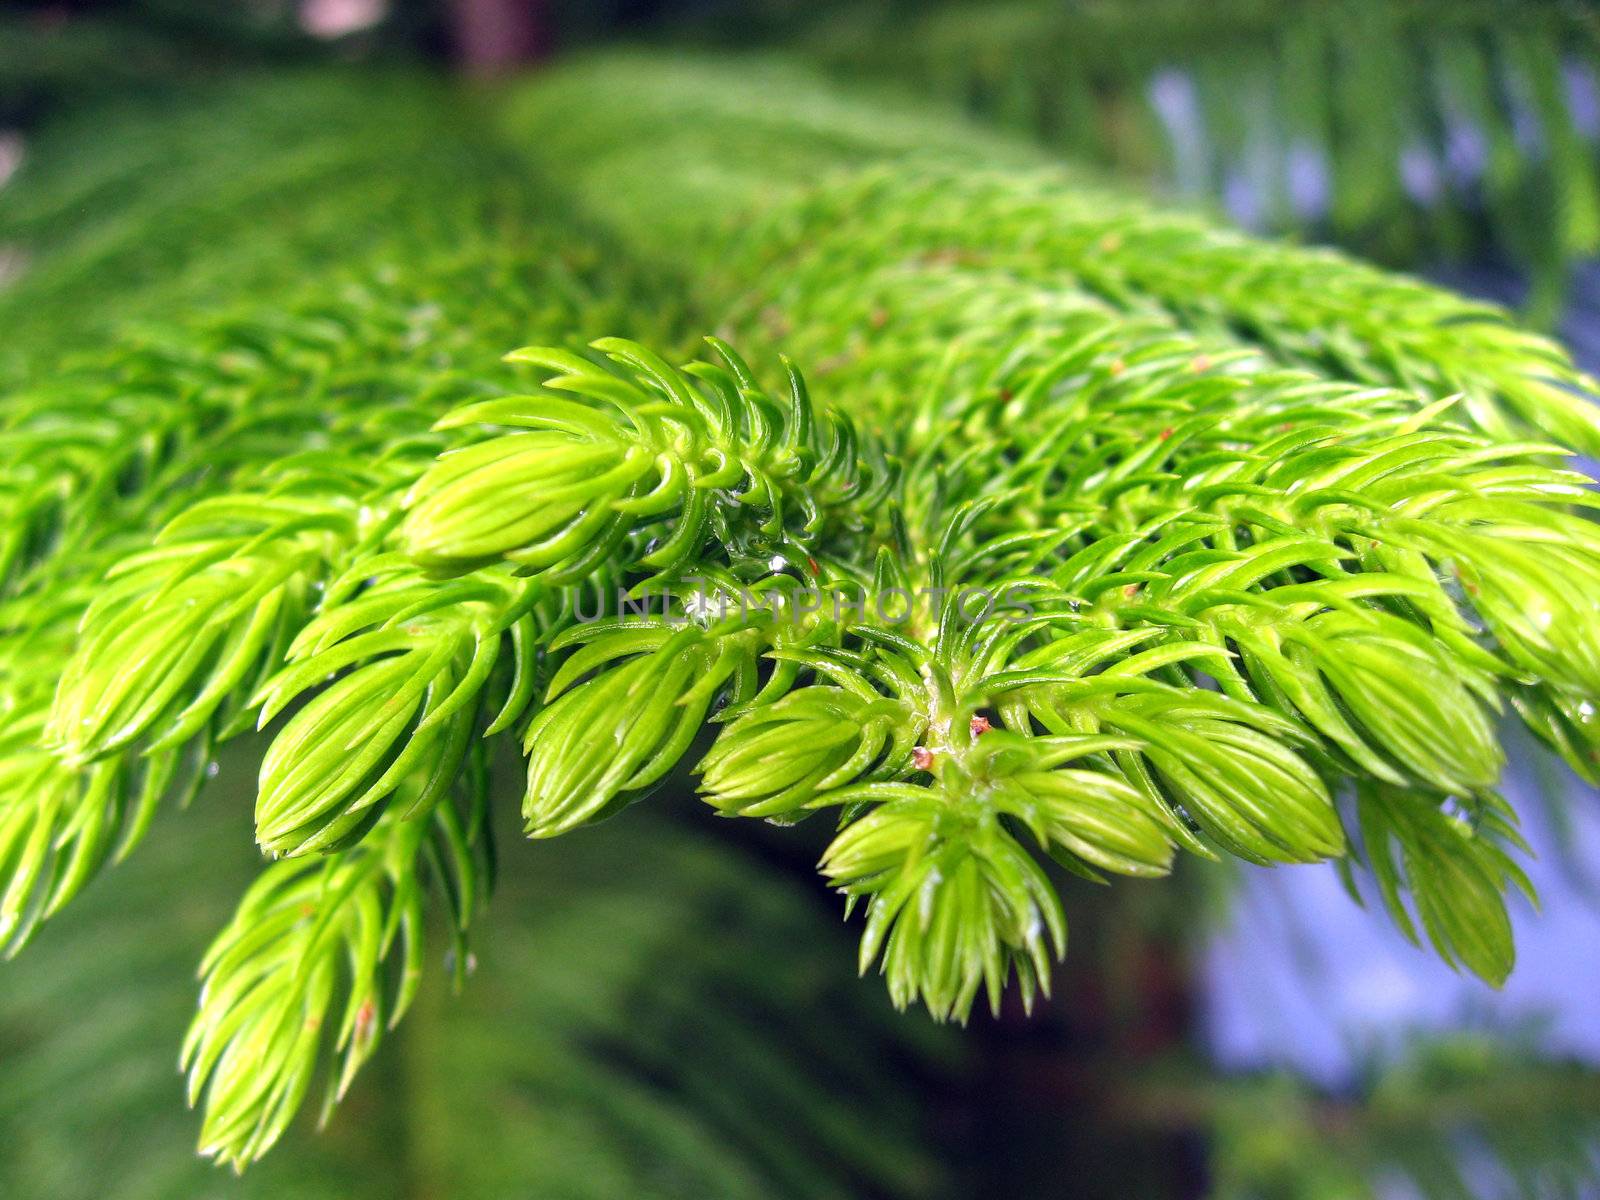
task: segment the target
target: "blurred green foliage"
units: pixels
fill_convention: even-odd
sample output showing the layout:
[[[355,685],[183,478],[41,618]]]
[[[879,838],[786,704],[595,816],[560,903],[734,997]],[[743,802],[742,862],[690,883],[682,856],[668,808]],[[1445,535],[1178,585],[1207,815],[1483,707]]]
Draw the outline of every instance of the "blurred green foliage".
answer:
[[[25,958],[7,967],[1,997],[0,1194],[44,1200],[153,1200],[177,1196],[356,1198],[426,1195],[495,1200],[511,1195],[588,1198],[941,1196],[951,1192],[951,1169],[929,1135],[926,1097],[957,1065],[953,1041],[922,1023],[899,1020],[876,988],[858,986],[849,970],[848,935],[806,885],[713,833],[657,817],[610,824],[557,846],[531,844],[505,829],[501,880],[468,987],[452,995],[449,963],[430,953],[418,1005],[321,1136],[307,1118],[281,1152],[232,1181],[192,1152],[194,1117],[183,1109],[174,1052],[193,1007],[193,964],[257,868],[247,819],[257,747],[241,743],[204,801],[164,817],[158,838],[51,928]]]
[[[1600,23],[1588,5],[1510,0],[1336,0],[1283,5],[1265,0],[1081,0],[1075,4],[1012,0],[1001,4],[867,5],[823,13],[796,36],[807,52],[851,79],[897,79],[1005,126],[1025,130],[1075,162],[1094,163],[1162,188],[1244,207],[1261,227],[1336,242],[1387,263],[1420,267],[1441,258],[1496,253],[1533,276],[1532,315],[1546,323],[1558,314],[1571,264],[1600,251]]]
[[[0,13],[0,125],[34,125],[62,109],[78,108],[139,93],[167,92],[247,68],[308,62],[331,57],[330,48],[308,36],[296,21],[297,5],[288,2],[202,3],[195,0],[127,0],[121,3],[80,6],[44,3],[14,5]]]

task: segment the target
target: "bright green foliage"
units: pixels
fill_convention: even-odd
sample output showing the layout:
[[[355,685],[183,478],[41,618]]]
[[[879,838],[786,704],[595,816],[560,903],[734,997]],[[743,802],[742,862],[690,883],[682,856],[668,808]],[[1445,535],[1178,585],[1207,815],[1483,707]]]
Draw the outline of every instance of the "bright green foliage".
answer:
[[[951,604],[904,623],[800,619],[798,643],[777,653],[889,715],[869,731],[843,700],[805,704],[804,743],[780,746],[781,710],[740,705],[704,768],[713,805],[783,818],[838,803],[851,819],[829,872],[871,903],[867,960],[903,925],[886,964],[895,996],[959,1013],[1013,961],[1034,964],[1049,913],[1008,828],[1024,824],[1011,776],[1040,776],[1053,738],[1109,738],[1086,763],[1099,804],[1121,804],[1123,829],[1145,815],[1169,842],[1258,861],[1304,861],[1344,852],[1333,799],[1356,783],[1493,814],[1501,756],[1491,719],[1509,700],[1584,774],[1594,776],[1593,682],[1582,679],[1600,617],[1585,592],[1559,584],[1600,564],[1587,477],[1553,465],[1559,451],[1530,432],[1593,450],[1599,426],[1561,352],[1489,309],[1326,253],[1271,246],[1043,170],[949,165],[948,156],[995,157],[947,130],[916,139],[897,110],[876,121],[777,67],[738,72],[612,58],[537,85],[515,119],[580,195],[649,253],[727,291],[740,332],[790,346],[906,465],[887,559],[839,556],[823,579],[868,613],[886,588],[1028,589],[1030,620],[965,628]],[[1511,953],[1501,900],[1516,833],[1502,818],[1413,824],[1395,816],[1419,918],[1449,958],[1503,979]],[[1166,853],[1146,827],[1130,848],[1096,843],[1075,854],[1035,816],[1033,841],[1076,865],[1148,874]],[[1474,866],[1457,912],[1439,906],[1455,889],[1429,873],[1446,835]],[[649,746],[679,754],[688,714],[677,705]],[[1391,881],[1381,825],[1366,822],[1367,854]],[[1022,744],[1005,757],[975,750],[1002,727]],[[750,163],[752,149],[780,132],[791,154]],[[787,117],[756,116],[755,92],[782,96]],[[884,739],[920,751],[887,767],[880,759]],[[627,729],[653,729],[651,716],[626,708]],[[850,170],[885,156],[907,165]],[[1472,914],[1490,896],[1492,920]]]
[[[274,1145],[294,1116],[317,1070],[319,1049],[330,1044],[339,1061],[323,1106],[324,1118],[377,1046],[384,1030],[395,1026],[415,998],[423,972],[424,897],[429,869],[444,876],[431,884],[448,898],[458,984],[466,976],[466,927],[487,892],[489,868],[483,853],[486,781],[481,764],[470,778],[465,816],[448,803],[434,804],[429,817],[386,821],[349,852],[273,864],[254,882],[233,919],[204,957],[200,1008],[182,1050],[192,1104],[205,1097],[207,1117],[200,1136],[200,1151],[241,1169]]]
[[[153,549],[121,560],[84,614],[78,649],[59,685],[48,734],[64,755],[77,762],[117,752],[144,739],[155,750],[183,743],[201,730],[220,706],[260,677],[262,665],[282,657],[284,632],[305,620],[312,600],[304,583],[310,561],[320,553],[324,527],[339,519],[334,513],[294,503],[291,497],[261,496],[240,504],[232,499],[203,501],[166,524]],[[117,674],[109,679],[101,664],[117,661]]]
[[[161,193],[109,224],[131,244],[141,224],[160,226],[170,260],[195,264],[152,285],[130,259],[126,277],[37,224],[52,245],[4,299],[8,308],[82,304],[100,279],[67,264],[94,265],[134,311],[159,296],[201,306],[72,358],[64,370],[29,369],[27,389],[5,397],[0,432],[12,447],[0,475],[5,531],[0,599],[0,946],[14,953],[106,864],[138,843],[161,804],[185,801],[204,778],[213,746],[300,696],[318,695],[287,724],[263,766],[261,843],[278,854],[352,843],[404,788],[402,813],[423,816],[450,787],[501,703],[505,727],[532,694],[527,585],[508,579],[491,613],[482,582],[408,595],[404,563],[383,562],[405,490],[449,441],[428,428],[450,406],[507,389],[517,371],[498,362],[505,345],[535,328],[563,337],[593,318],[615,328],[624,270],[594,271],[600,255],[575,233],[556,239],[530,212],[551,209],[501,185],[503,161],[462,135],[430,86],[393,84],[401,106],[373,105],[369,93],[320,82],[300,98],[276,82],[240,91],[211,141],[193,129],[195,171],[227,174],[240,125],[267,124],[286,101],[291,125],[320,112],[331,135],[325,145],[238,142],[241,197],[219,196],[211,219],[168,227]],[[292,1113],[296,1095],[230,1087],[211,1092],[216,1149],[235,1155],[262,1148]],[[295,216],[274,246],[218,232],[292,193]],[[22,212],[67,202],[87,184],[49,171],[16,184]],[[414,707],[371,726],[361,703],[396,689]],[[203,306],[229,272],[250,293],[212,315]],[[158,114],[133,141],[159,146],[167,118]],[[352,763],[346,739],[361,729],[366,756]],[[46,341],[23,343],[39,364],[52,362]],[[141,185],[151,164],[122,164]],[[289,167],[304,154],[320,173]],[[238,244],[235,260],[211,244]],[[304,282],[308,262],[325,274]]]
[[[522,810],[530,836],[551,837],[598,817],[658,784],[692,745],[714,701],[726,691],[735,699],[752,692],[762,642],[758,629],[724,634],[692,627],[675,633],[667,622],[648,621],[595,632],[591,626],[575,630],[584,644],[570,655],[550,684],[549,703],[529,725],[523,741],[529,769]],[[576,674],[600,667],[593,677],[567,690]],[[566,637],[552,643],[552,650],[566,650],[571,642]],[[595,744],[606,745],[608,754],[594,754]]]
[[[921,735],[922,726],[909,706],[846,677],[842,686],[815,685],[796,689],[773,703],[756,707],[735,719],[699,765],[705,799],[722,813],[768,818],[789,816],[814,796],[871,773],[880,762],[905,768],[913,748],[909,740]]]
[[[318,153],[344,152],[333,178],[348,181],[305,206],[271,270],[283,281],[214,316],[190,316],[151,333],[133,334],[8,402],[3,425],[19,448],[0,475],[11,541],[6,628],[33,634],[8,638],[0,675],[0,717],[18,754],[3,769],[30,781],[4,813],[0,860],[9,863],[0,920],[15,947],[39,920],[67,900],[111,854],[134,844],[162,797],[181,799],[204,765],[211,743],[253,726],[266,683],[283,703],[324,680],[328,666],[269,680],[289,655],[308,656],[311,639],[337,629],[326,615],[316,634],[294,641],[315,607],[342,593],[327,586],[355,563],[381,552],[403,492],[445,443],[427,430],[442,410],[515,378],[496,362],[506,342],[535,324],[563,333],[607,312],[577,237],[557,243],[528,220],[525,203],[501,201],[492,155],[454,136],[424,87],[409,94],[411,126],[365,95],[320,85],[301,101],[346,132]],[[342,805],[338,786],[367,792],[355,811],[375,818],[381,772],[316,788],[304,772],[270,790],[268,842],[282,850],[309,836],[300,804]],[[337,227],[351,242],[333,281],[307,287],[286,268],[319,255]],[[429,148],[392,154],[393,177],[371,175],[369,159],[398,131]],[[238,106],[262,122],[287,100],[275,82]],[[407,210],[376,199],[415,175],[430,160]],[[52,274],[18,284],[16,301],[55,294],[63,285]],[[268,154],[255,188],[280,187],[285,164]],[[190,291],[203,298],[228,263],[214,260]],[[457,763],[470,715],[451,724]],[[304,754],[310,717],[288,730]],[[385,660],[400,647],[377,648],[370,638],[356,645]],[[473,167],[475,185],[436,169]],[[36,200],[68,185],[45,176]],[[36,757],[42,739],[60,752],[53,761]],[[361,588],[372,574],[359,571],[342,591]],[[375,126],[348,136],[369,109]],[[80,619],[85,633],[66,662]],[[365,600],[368,619],[385,600]],[[239,215],[218,201],[218,219]],[[425,754],[422,737],[406,762]]]
[[[1600,151],[1589,105],[1600,86],[1600,27],[1583,7],[1496,0],[1345,0],[1283,5],[1241,0],[1206,5],[1150,0],[1132,4],[1013,2],[939,5],[913,14],[893,5],[861,5],[819,21],[797,40],[806,53],[847,78],[900,80],[1004,126],[1025,131],[1075,162],[1097,164],[1162,187],[1219,201],[1246,187],[1256,221],[1274,230],[1303,230],[1389,262],[1414,265],[1488,244],[1536,275],[1532,307],[1542,318],[1554,317],[1572,265],[1600,248]]]
[[[710,530],[745,555],[795,550],[800,541],[838,532],[827,527],[828,517],[853,518],[884,496],[891,481],[881,451],[859,446],[849,420],[834,412],[819,423],[799,372],[789,367],[789,398],[782,408],[760,390],[748,368],[728,347],[716,345],[725,366],[697,362],[694,380],[638,344],[610,338],[594,344],[620,367],[609,371],[557,347],[517,350],[508,359],[558,371],[543,386],[597,403],[599,408],[542,395],[485,402],[450,414],[436,428],[486,425],[531,430],[489,439],[447,454],[411,489],[402,534],[402,550],[420,565],[439,573],[456,573],[502,559],[530,568],[551,583],[581,581],[611,557],[630,535],[661,525],[654,547],[626,564],[668,572],[700,557]]]
[[[1600,601],[1568,584],[1600,573],[1587,479],[1558,465],[1561,445],[1600,446],[1600,423],[1568,389],[1589,386],[1555,349],[1493,311],[1332,255],[1266,245],[1040,165],[1036,155],[933,120],[832,94],[796,72],[625,56],[539,79],[496,111],[530,174],[561,182],[538,225],[520,207],[446,251],[428,207],[352,265],[370,284],[347,304],[263,295],[239,324],[176,326],[173,341],[207,347],[154,392],[218,407],[131,474],[62,452],[10,470],[32,534],[13,557],[0,653],[0,777],[28,785],[0,800],[0,892],[18,942],[75,891],[220,739],[286,716],[261,764],[255,836],[274,862],[215,952],[189,1051],[210,1151],[241,1166],[278,1138],[331,1045],[337,1096],[408,993],[379,983],[410,964],[428,846],[470,861],[451,793],[490,738],[521,739],[524,830],[549,839],[619,811],[698,758],[703,790],[717,812],[790,823],[822,810],[837,824],[820,870],[866,916],[859,965],[880,964],[893,1001],[964,1021],[980,994],[996,1008],[1013,973],[1025,1002],[1046,989],[1068,934],[1051,862],[1088,879],[1161,876],[1179,851],[1263,863],[1340,862],[1372,870],[1402,927],[1421,927],[1447,958],[1498,982],[1512,962],[1503,891],[1520,880],[1514,817],[1493,792],[1502,760],[1492,718],[1508,704],[1592,778]],[[712,338],[706,359],[670,361],[682,322],[633,276],[667,277],[752,357]],[[139,409],[118,415],[118,344],[61,411],[101,413],[126,436]],[[556,220],[566,204],[602,223],[607,253]],[[499,193],[507,160],[490,154],[467,216]],[[69,480],[61,519],[42,506],[52,478]],[[564,344],[498,355],[531,335]]]
[[[918,120],[894,104],[847,104],[806,76],[775,63],[655,62],[617,54],[565,72],[529,91],[510,119],[545,160],[557,164],[588,205],[656,256],[685,264],[728,292],[726,303],[765,307],[766,335],[793,346],[828,340],[832,348],[809,365],[858,354],[895,309],[869,303],[833,261],[819,257],[813,286],[830,285],[830,300],[876,316],[845,344],[835,325],[812,324],[789,306],[798,282],[775,268],[819,241],[853,247],[855,267],[915,266],[919,254],[950,267],[990,268],[1067,291],[1084,289],[1130,314],[1173,317],[1190,330],[1267,347],[1278,358],[1342,378],[1442,397],[1462,393],[1464,417],[1495,436],[1532,431],[1585,451],[1600,449],[1600,418],[1580,394],[1596,390],[1554,343],[1515,325],[1504,311],[1327,251],[1261,241],[1181,210],[1161,209],[1093,177],[1039,166],[1039,156],[947,121]],[[757,95],[773,98],[767,113],[750,116]],[[897,165],[847,178],[850,169],[887,162]],[[673,166],[711,159],[717,171]],[[760,279],[768,290],[752,297],[749,282]],[[715,248],[696,259],[688,249],[709,244]],[[778,142],[786,153],[759,150]]]
[[[288,664],[254,696],[263,728],[296,697],[333,678],[283,726],[263,760],[256,810],[257,841],[271,854],[300,855],[338,848],[360,839],[393,796],[410,784],[417,792],[403,808],[413,816],[425,814],[453,784],[477,739],[513,724],[530,696],[533,666],[527,660],[536,624],[529,611],[534,592],[527,584],[501,577],[441,589],[419,579],[403,566],[358,559],[364,591],[351,597],[349,575],[328,588],[321,613],[304,627],[285,656]],[[497,716],[486,707],[490,697],[500,698]]]
[[[963,818],[910,788],[847,827],[823,859],[822,870],[849,897],[870,896],[860,958],[863,971],[881,956],[892,1000],[901,1007],[920,999],[937,1019],[967,1013],[982,985],[993,1007],[1014,970],[1025,1001],[1030,1004],[1037,989],[1047,990],[1050,958],[1066,952],[1066,923],[1057,896],[1036,861],[993,818],[980,813]]]
[[[1359,789],[1357,817],[1380,894],[1400,929],[1415,943],[1418,939],[1417,927],[1401,900],[1401,870],[1408,884],[1419,920],[1441,957],[1452,965],[1461,964],[1491,982],[1503,982],[1515,963],[1512,933],[1500,894],[1513,884],[1533,900],[1535,895],[1525,873],[1496,841],[1526,850],[1514,827],[1514,816],[1499,797],[1483,795],[1469,812],[1445,812],[1428,796],[1376,784]]]

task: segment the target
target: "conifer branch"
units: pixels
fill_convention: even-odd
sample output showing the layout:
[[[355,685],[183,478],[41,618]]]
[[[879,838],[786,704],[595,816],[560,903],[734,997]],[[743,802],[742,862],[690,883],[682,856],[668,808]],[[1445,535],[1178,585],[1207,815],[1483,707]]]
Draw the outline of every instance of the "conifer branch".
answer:
[[[1274,233],[1296,230],[1401,267],[1456,257],[1477,244],[1520,265],[1534,278],[1529,307],[1540,324],[1555,316],[1575,264],[1600,246],[1600,201],[1585,93],[1600,76],[1596,37],[1587,15],[1558,5],[1509,10],[1503,5],[1389,4],[1376,0],[1267,8],[1248,3],[1195,8],[1182,4],[1066,6],[1022,0],[1006,5],[941,5],[925,13],[863,10],[848,21],[831,14],[796,39],[801,51],[836,73],[880,83],[888,76],[957,102],[987,122],[1023,132],[1075,164],[1104,166],[1170,191],[1227,205],[1254,228]],[[1242,177],[1250,186],[1242,198],[1231,189]]]
[[[474,744],[517,721],[533,690],[537,623],[531,610],[540,597],[536,587],[500,573],[447,583],[422,578],[391,554],[363,558],[330,588],[321,612],[301,629],[285,656],[285,666],[263,684],[251,702],[263,727],[301,695],[321,687],[277,734],[262,760],[256,816],[257,841],[269,854],[299,856],[337,849],[357,842],[412,780],[403,815],[420,820],[453,784]]]
[[[490,185],[480,160],[465,177],[439,187],[449,198],[434,205],[430,189],[377,239],[354,241],[332,276],[309,288],[296,276],[212,315],[189,316],[120,336],[30,392],[0,401],[0,435],[28,450],[0,466],[0,495],[48,498],[44,528],[17,512],[20,541],[0,590],[0,810],[5,849],[0,858],[6,949],[13,952],[107,863],[135,846],[162,804],[185,801],[204,780],[214,744],[255,725],[254,692],[277,670],[334,576],[382,546],[403,492],[448,440],[427,430],[439,413],[473,396],[506,390],[492,366],[505,343],[535,315],[556,335],[607,317],[622,270],[599,281],[579,242],[485,214]],[[327,214],[316,205],[300,210],[310,224]],[[410,160],[399,154],[387,169],[407,173]],[[431,153],[454,153],[448,138]]]
[[[1085,659],[1090,681],[1021,687],[1006,713],[1012,732],[1116,735],[1153,744],[1106,757],[1149,795],[1177,805],[1187,842],[1263,860],[1322,856],[1343,847],[1330,798],[1353,780],[1375,779],[1482,806],[1501,764],[1488,715],[1510,695],[1588,771],[1593,754],[1578,745],[1573,673],[1531,674],[1529,634],[1460,574],[1489,563],[1496,541],[1563,542],[1581,565],[1593,556],[1588,523],[1563,511],[1586,498],[1584,477],[1547,466],[1553,448],[1519,439],[1532,430],[1584,447],[1594,436],[1582,380],[1551,346],[1507,325],[1500,314],[1323,254],[1270,247],[1052,173],[949,164],[953,136],[930,133],[934,165],[884,167],[772,203],[771,175],[743,196],[757,216],[723,233],[698,215],[741,203],[739,173],[722,174],[716,206],[696,191],[700,177],[673,171],[674,131],[692,127],[709,147],[744,144],[754,132],[729,95],[745,84],[730,74],[714,88],[664,69],[646,86],[635,64],[599,63],[588,71],[632,73],[627,129],[604,135],[608,155],[560,160],[560,172],[655,251],[706,280],[773,280],[737,293],[734,329],[787,340],[886,425],[907,419],[908,397],[919,397],[904,457],[925,471],[900,490],[914,518],[983,495],[989,535],[1060,531],[1054,585],[1086,616],[1136,637],[1107,660]],[[878,136],[832,101],[810,109],[796,168],[904,153],[892,119]],[[1092,682],[1120,657],[1158,655],[1153,693]],[[1555,605],[1554,591],[1509,556],[1490,567],[1526,602]],[[709,238],[742,268],[702,267],[677,249]],[[1173,755],[1227,745],[1231,761],[1203,774]],[[1283,810],[1262,810],[1253,791],[1263,772],[1282,782]],[[569,80],[541,84],[539,102],[561,111]],[[1506,500],[1527,505],[1537,516],[1496,526]],[[1331,352],[1303,340],[1304,330],[1340,331]],[[583,128],[602,131],[615,114],[591,105]],[[1196,724],[1168,738],[1153,711]],[[907,963],[895,986],[915,996],[918,966]],[[1195,689],[1214,680],[1233,710]],[[1060,650],[1031,647],[1033,671]],[[955,342],[949,354],[929,354],[929,337]],[[1261,302],[1245,283],[1267,267]],[[939,1002],[964,990],[939,977]],[[806,142],[825,128],[834,149]]]
[[[563,139],[523,137],[532,156],[543,155],[597,212],[607,214],[654,256],[681,264],[702,283],[724,283],[726,305],[747,302],[783,328],[829,338],[830,351],[804,354],[812,362],[855,352],[826,313],[816,323],[792,307],[791,260],[797,257],[831,285],[830,299],[851,303],[842,264],[862,269],[927,254],[1015,273],[1040,284],[1095,291],[1132,315],[1168,312],[1181,324],[1266,347],[1279,361],[1311,366],[1332,377],[1401,387],[1434,398],[1462,394],[1462,416],[1493,437],[1538,435],[1590,454],[1600,448],[1600,419],[1587,399],[1600,392],[1556,345],[1517,326],[1504,310],[1379,270],[1334,252],[1274,243],[1238,234],[1202,217],[1165,209],[1079,173],[1041,167],[1044,156],[880,100],[847,99],[801,72],[746,61],[651,62],[617,54],[574,66],[528,89],[509,117],[516,130],[565,126]],[[777,128],[750,115],[780,95],[789,118]],[[763,141],[784,143],[786,155],[765,157],[729,150]],[[691,162],[719,161],[718,172],[683,170]],[[592,103],[614,94],[626,102]]]
[[[1529,852],[1504,801],[1491,794],[1481,795],[1470,811],[1446,812],[1433,798],[1379,783],[1359,788],[1357,817],[1369,865],[1388,913],[1411,942],[1418,943],[1417,920],[1444,962],[1463,965],[1497,987],[1511,972],[1515,955],[1510,924],[1502,894],[1513,885],[1536,904],[1533,886],[1506,848]],[[1409,891],[1416,913],[1415,920],[1402,899],[1402,889]]]
[[[245,895],[236,914],[204,957],[200,1006],[185,1040],[182,1057],[191,1105],[204,1102],[200,1151],[239,1171],[266,1153],[283,1134],[312,1085],[324,1056],[334,1057],[322,1107],[324,1121],[383,1037],[405,1015],[421,979],[427,891],[438,891],[448,906],[448,926],[458,984],[469,970],[465,931],[485,897],[490,875],[484,840],[486,780],[480,756],[465,785],[452,779],[460,799],[434,806],[423,819],[383,821],[357,847],[326,856],[270,864]],[[406,785],[419,801],[430,783],[415,776]]]
[[[446,455],[409,492],[401,547],[421,567],[452,574],[501,558],[538,571],[550,582],[574,582],[614,555],[631,534],[660,525],[655,541],[633,564],[665,575],[700,557],[712,530],[727,553],[755,557],[782,552],[803,555],[806,541],[842,532],[827,527],[842,516],[855,521],[892,487],[893,474],[881,451],[859,443],[850,421],[836,411],[817,417],[800,373],[788,365],[789,395],[781,405],[759,389],[747,365],[729,347],[710,339],[722,363],[699,362],[681,373],[644,346],[614,338],[594,343],[615,364],[609,369],[557,348],[526,347],[507,357],[552,370],[544,388],[581,398],[579,403],[541,395],[490,401],[449,414],[437,428],[485,424],[529,431],[489,438]],[[522,509],[506,496],[535,499]]]
[[[480,891],[481,763],[496,736],[519,735],[528,761],[522,813],[529,835],[549,838],[611,814],[658,786],[710,730],[700,788],[717,812],[787,823],[826,809],[838,822],[821,873],[865,913],[860,966],[881,965],[893,1000],[959,1020],[1015,977],[1030,1002],[1067,946],[1064,912],[1045,858],[1087,879],[1165,874],[1177,850],[1266,864],[1364,859],[1399,924],[1493,982],[1511,967],[1503,892],[1521,884],[1514,816],[1492,790],[1501,762],[1491,716],[1508,702],[1584,771],[1597,771],[1600,609],[1576,583],[1600,582],[1592,491],[1536,433],[1586,448],[1600,426],[1568,391],[1589,386],[1557,352],[1482,308],[1333,257],[1257,243],[1040,167],[1032,157],[788,79],[796,104],[767,120],[761,81],[623,58],[539,81],[507,119],[561,115],[526,151],[597,220],[613,220],[626,258],[667,271],[748,345],[785,341],[827,392],[819,407],[787,359],[776,391],[723,341],[691,365],[622,338],[511,356],[553,374],[536,388],[478,365],[532,325],[571,344],[630,296],[622,266],[580,286],[549,236],[489,256],[520,283],[481,279],[473,256],[417,266],[416,286],[448,293],[466,333],[438,348],[383,288],[330,324],[293,305],[226,327],[228,355],[202,355],[166,377],[203,395],[134,446],[107,367],[82,426],[8,409],[0,430],[38,440],[35,466],[0,471],[0,497],[18,516],[0,621],[0,942],[17,945],[205,763],[214,740],[287,716],[262,762],[255,826],[273,862],[206,963],[207,987],[185,1056],[211,1154],[243,1166],[278,1139],[331,1045],[338,1093],[410,994],[425,866],[453,891],[458,930]],[[256,400],[310,389],[304,421]]]

